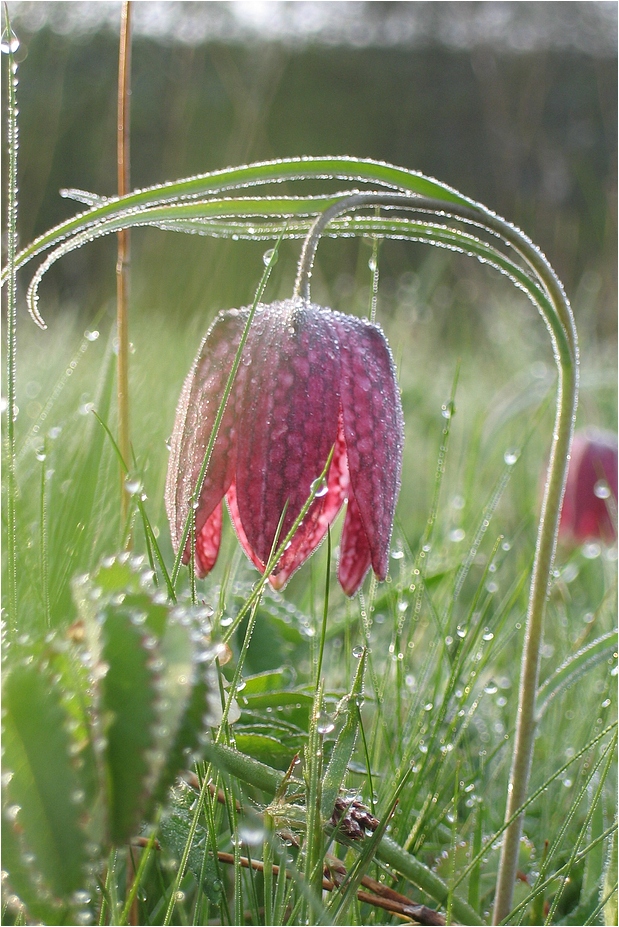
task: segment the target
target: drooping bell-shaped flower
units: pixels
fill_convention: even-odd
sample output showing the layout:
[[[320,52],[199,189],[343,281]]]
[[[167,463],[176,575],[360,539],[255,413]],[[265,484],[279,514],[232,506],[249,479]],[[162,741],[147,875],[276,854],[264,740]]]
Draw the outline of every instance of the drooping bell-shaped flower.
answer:
[[[297,299],[257,307],[195,509],[195,565],[198,576],[205,576],[216,563],[222,528],[222,501],[225,497],[239,541],[257,568],[263,573],[285,508],[279,541],[285,538],[311,493],[312,486],[323,471],[332,448],[334,452],[326,480],[268,580],[279,589],[318,546],[346,500],[347,508],[340,546],[339,581],[347,595],[356,593],[370,565],[380,580],[387,575],[389,545],[400,481],[403,434],[401,403],[391,354],[381,330],[372,323]],[[220,313],[209,330],[184,385],[177,408],[166,485],[166,504],[174,549],[178,549],[213,425],[250,310],[242,309]],[[185,563],[190,559],[189,541],[182,555]]]
[[[581,543],[589,539],[595,539],[610,543],[617,540],[618,443],[616,433],[595,429],[585,429],[574,434],[560,525],[560,535],[565,539]]]

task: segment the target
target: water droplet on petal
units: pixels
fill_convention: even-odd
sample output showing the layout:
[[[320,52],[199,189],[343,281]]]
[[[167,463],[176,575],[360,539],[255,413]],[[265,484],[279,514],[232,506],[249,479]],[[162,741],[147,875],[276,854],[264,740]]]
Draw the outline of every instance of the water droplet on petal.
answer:
[[[594,486],[594,492],[595,496],[601,499],[606,499],[610,497],[611,493],[610,488],[606,480],[602,479],[596,482]]]
[[[582,550],[582,555],[587,559],[595,559],[600,556],[601,552],[601,544],[592,541],[583,545]]]

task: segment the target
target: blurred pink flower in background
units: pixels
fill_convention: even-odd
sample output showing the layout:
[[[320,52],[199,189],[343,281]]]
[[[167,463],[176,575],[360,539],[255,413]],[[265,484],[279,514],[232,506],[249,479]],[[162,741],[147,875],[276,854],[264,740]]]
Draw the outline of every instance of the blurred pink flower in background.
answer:
[[[591,539],[597,539],[609,544],[614,543],[617,538],[618,446],[617,435],[612,432],[590,428],[575,433],[573,442],[559,533],[561,538],[578,543]]]

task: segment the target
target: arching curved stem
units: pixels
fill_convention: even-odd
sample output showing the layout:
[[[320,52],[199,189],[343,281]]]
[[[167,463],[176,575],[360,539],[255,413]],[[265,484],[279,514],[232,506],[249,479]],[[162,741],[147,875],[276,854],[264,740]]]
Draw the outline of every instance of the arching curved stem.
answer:
[[[318,242],[331,220],[344,213],[370,205],[395,206],[452,217],[477,226],[497,236],[517,252],[540,283],[548,300],[535,300],[549,330],[558,371],[558,385],[555,423],[542,504],[530,590],[520,677],[515,739],[504,820],[509,820],[526,800],[533,753],[536,722],[536,699],[545,608],[552,572],[576,409],[578,388],[578,346],[573,315],[561,284],[545,257],[522,232],[481,206],[468,206],[420,197],[378,191],[356,193],[338,200],[316,219],[304,242],[295,287],[295,294],[309,301],[311,273]],[[509,915],[512,904],[522,826],[522,816],[518,816],[506,829],[501,853],[492,922],[497,925]]]

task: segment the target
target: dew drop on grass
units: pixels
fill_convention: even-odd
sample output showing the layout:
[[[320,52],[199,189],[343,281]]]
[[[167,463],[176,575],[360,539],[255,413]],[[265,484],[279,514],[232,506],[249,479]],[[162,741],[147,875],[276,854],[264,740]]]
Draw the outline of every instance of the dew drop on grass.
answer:
[[[130,478],[125,479],[125,488],[127,492],[131,495],[135,495],[143,490],[143,485],[139,479],[128,477]]]
[[[452,542],[457,543],[461,541],[465,538],[465,531],[461,528],[457,528],[450,531],[449,536],[449,540]]]
[[[394,550],[391,554],[392,559],[396,560],[400,560],[404,558],[404,552],[401,550]]]
[[[275,254],[275,250],[271,248],[266,250],[263,255],[263,263],[267,266],[271,264],[277,263],[278,258]]]
[[[79,890],[74,892],[71,899],[73,904],[78,905],[84,905],[90,903],[91,899],[89,891],[84,890]]]
[[[498,690],[496,683],[492,680],[486,684],[483,691],[487,694],[495,694]]]
[[[88,330],[88,329],[84,332],[84,336],[87,341],[92,342],[96,341],[99,338],[100,334],[98,330]]]
[[[17,804],[7,806],[5,813],[6,819],[12,822],[16,820],[19,813],[21,809],[21,806]]]
[[[519,457],[520,452],[517,450],[510,450],[505,451],[504,456],[504,461],[507,466],[513,466],[517,461]]]
[[[259,846],[264,842],[265,836],[265,831],[259,822],[245,821],[239,825],[238,832],[238,837],[241,843],[250,846]]]
[[[454,413],[454,407],[452,402],[447,403],[441,406],[441,416],[447,420],[450,420]]]
[[[326,480],[324,477],[313,481],[310,487],[310,491],[313,493],[315,498],[320,498],[325,496],[328,492],[328,485]]]
[[[8,30],[5,28],[0,39],[0,52],[7,54],[12,54],[16,53],[20,46],[20,42],[12,29]]]
[[[325,735],[334,731],[335,725],[331,717],[327,713],[320,712],[317,718],[316,727],[318,733]]]
[[[363,647],[361,646],[355,646],[352,650],[352,655],[357,659],[361,658],[363,654]]]
[[[494,639],[494,634],[490,630],[486,628],[483,633],[482,638],[484,641],[490,641]]]

